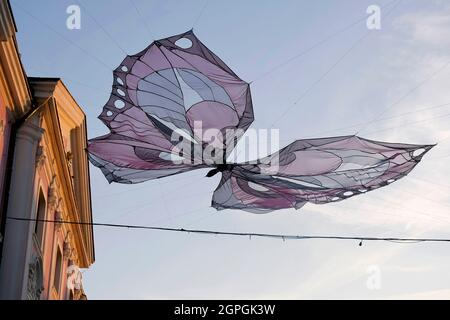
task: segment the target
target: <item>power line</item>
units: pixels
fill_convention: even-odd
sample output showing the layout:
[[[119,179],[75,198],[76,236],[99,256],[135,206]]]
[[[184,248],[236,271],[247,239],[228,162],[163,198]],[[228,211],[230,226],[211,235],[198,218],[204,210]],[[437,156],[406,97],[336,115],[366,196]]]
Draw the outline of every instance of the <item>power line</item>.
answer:
[[[77,46],[80,50],[84,50],[84,49],[75,44],[73,45]],[[69,41],[73,44],[70,40],[67,41]],[[417,122],[421,122],[423,121],[419,121]],[[103,28],[102,28],[103,30],[105,29]],[[429,120],[424,120],[427,121]],[[389,129],[384,129],[387,130]]]
[[[107,227],[114,228],[139,229],[187,233],[211,235],[218,235],[244,237],[252,237],[269,238],[287,240],[346,240],[369,241],[385,241],[406,243],[415,242],[450,242],[450,239],[444,238],[409,238],[387,237],[350,236],[337,236],[315,235],[300,235],[278,234],[243,232],[234,232],[209,230],[189,229],[139,225],[116,224],[108,223],[82,222],[59,220],[36,219],[13,217],[8,217],[8,219],[18,221],[29,221],[47,223],[82,225]]]

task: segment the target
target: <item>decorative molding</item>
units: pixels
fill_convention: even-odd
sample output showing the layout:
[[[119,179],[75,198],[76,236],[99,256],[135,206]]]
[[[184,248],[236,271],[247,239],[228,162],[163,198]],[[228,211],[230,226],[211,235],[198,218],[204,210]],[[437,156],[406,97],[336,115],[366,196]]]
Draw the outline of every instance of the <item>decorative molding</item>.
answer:
[[[72,254],[73,248],[72,250],[71,246],[69,242],[64,242],[63,247],[63,253],[64,259],[69,260]]]
[[[67,151],[66,154],[66,158],[69,171],[71,177],[73,181],[74,178],[73,165],[73,155],[71,151]]]
[[[27,285],[27,300],[40,300],[41,294],[44,290],[43,281],[43,276],[42,261],[40,257],[36,257],[33,262],[29,264],[28,280]]]
[[[58,221],[63,221],[63,215],[61,211],[57,209],[55,212],[55,216],[54,220],[59,222],[57,222],[55,223],[55,227],[56,231],[59,231],[61,229],[62,225],[63,224]]]
[[[43,166],[45,162],[46,158],[46,157],[43,146],[41,145],[39,145],[37,149],[36,155],[36,159],[35,162],[36,168],[39,168]]]
[[[5,1],[1,1],[0,6],[0,41],[6,41],[11,37],[15,35],[16,30],[14,22],[11,11],[7,2]]]
[[[71,253],[70,254],[70,260],[71,260],[77,265],[78,265],[79,261],[78,255],[75,249],[72,249]]]
[[[6,1],[0,1],[0,36],[1,40],[0,45],[0,90],[5,101],[6,106],[11,110],[14,115],[14,120],[24,115],[31,108],[31,94],[22,65],[20,61],[20,56],[17,47],[15,36],[15,31],[11,22],[9,22],[11,14],[7,5],[5,5]]]
[[[72,239],[71,231],[69,230],[66,235],[64,240],[63,249],[63,255],[65,259],[70,259],[72,255],[72,251],[74,250],[71,245]]]
[[[50,208],[55,210],[58,204],[57,188],[57,179],[56,175],[53,175],[52,179],[48,187],[47,200],[49,207]]]

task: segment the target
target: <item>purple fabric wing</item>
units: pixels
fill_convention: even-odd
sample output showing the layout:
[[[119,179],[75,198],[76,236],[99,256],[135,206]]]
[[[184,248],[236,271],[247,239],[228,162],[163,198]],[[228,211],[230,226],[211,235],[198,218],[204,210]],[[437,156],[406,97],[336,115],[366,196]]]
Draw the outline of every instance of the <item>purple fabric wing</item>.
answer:
[[[197,39],[193,32],[189,32],[156,41],[143,51],[133,56],[127,56],[115,71],[112,92],[99,117],[110,130],[110,134],[90,140],[88,148],[90,161],[102,170],[109,182],[136,183],[167,176],[199,168],[215,167],[216,173],[222,170],[222,179],[213,196],[212,206],[218,209],[232,208],[261,213],[284,208],[299,208],[308,202],[323,203],[338,201],[387,185],[408,174],[432,146],[377,142],[353,136],[298,140],[272,155],[252,163],[220,165],[253,121],[253,111],[249,84],[241,79],[223,62]],[[225,154],[219,157],[216,152],[207,153],[211,147]]]
[[[197,39],[193,32],[189,32],[156,41],[143,51],[133,56],[127,56],[114,72],[113,88],[110,98],[99,117],[108,127],[112,133],[105,136],[91,140],[88,147],[91,162],[102,170],[109,182],[134,183],[170,175],[205,166],[205,160],[214,162],[218,159],[205,159],[204,148],[208,144],[230,153],[234,145],[253,121],[253,112],[249,84],[242,80],[223,62]],[[212,139],[207,129],[217,130],[221,133],[217,139]],[[189,45],[181,47],[179,40],[183,40]],[[187,154],[185,150],[188,146],[193,150]],[[234,129],[232,138],[227,129]],[[173,163],[174,158],[182,163]]]
[[[319,204],[340,201],[387,185],[407,175],[433,146],[377,142],[353,136],[300,140],[294,142],[276,153],[253,164],[249,163],[234,166],[231,171],[224,171],[220,184],[213,194],[212,206],[219,210],[228,208],[245,210],[258,213],[263,213],[278,209],[291,208],[298,209],[308,202]]]

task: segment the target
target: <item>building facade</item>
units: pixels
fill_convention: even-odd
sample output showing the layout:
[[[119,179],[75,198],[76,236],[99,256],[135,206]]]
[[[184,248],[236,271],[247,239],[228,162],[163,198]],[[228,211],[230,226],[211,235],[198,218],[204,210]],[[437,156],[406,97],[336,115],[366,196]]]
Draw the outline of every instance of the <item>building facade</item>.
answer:
[[[86,118],[83,112],[59,78],[28,78],[22,66],[15,36],[16,28],[8,0],[0,0],[0,188],[1,193],[0,202],[0,299],[86,299],[80,278],[79,268],[88,268],[94,261],[94,249],[92,219],[88,163],[86,149],[87,143]]]

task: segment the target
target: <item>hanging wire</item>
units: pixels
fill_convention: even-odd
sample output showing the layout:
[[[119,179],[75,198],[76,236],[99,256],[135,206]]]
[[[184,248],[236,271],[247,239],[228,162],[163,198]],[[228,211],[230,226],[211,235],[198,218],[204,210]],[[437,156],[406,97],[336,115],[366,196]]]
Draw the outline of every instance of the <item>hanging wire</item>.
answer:
[[[420,198],[425,200],[450,209],[450,205],[442,202],[431,198],[430,197],[415,193],[405,189],[401,189],[403,190],[397,190],[399,191],[413,196],[417,198]]]
[[[23,7],[23,6],[16,2],[14,2],[14,6],[15,6],[25,13],[31,17],[50,30],[64,40],[69,43],[83,53],[91,58],[97,62],[101,65],[105,67],[108,71],[112,71],[112,68],[105,63],[99,58],[92,54],[88,51],[57,30],[43,20],[42,20],[38,17]]]
[[[195,216],[196,213],[202,213],[201,209],[206,209],[210,207],[199,207],[191,210],[185,211],[179,214],[170,216],[171,217],[160,217],[156,219],[152,219],[149,223],[158,223],[165,222],[169,221],[170,223],[174,219],[184,218],[188,216]],[[137,212],[135,211],[130,211],[123,214],[112,218],[116,221],[135,213]],[[113,221],[108,222],[112,224]]]
[[[366,135],[387,131],[404,127],[413,125],[415,124],[427,122],[432,120],[450,117],[450,112],[446,114],[440,115],[412,122],[407,122],[400,125],[386,128],[384,128],[366,133]],[[335,131],[343,129],[341,128],[333,130],[331,131]],[[282,141],[288,141],[287,139],[283,139]],[[438,143],[439,143],[445,140],[440,140]],[[330,132],[331,130],[329,130],[325,132]]]
[[[136,12],[148,33],[151,39],[155,40],[155,38],[146,20],[141,14],[140,10],[138,8],[135,4],[133,0],[129,0],[130,3],[134,8]]]
[[[360,202],[370,208],[362,207],[361,205],[354,207],[349,205],[348,202],[336,208],[337,209],[341,209],[345,211],[357,212],[362,211],[368,213],[374,217],[378,217],[383,216],[388,220],[393,217],[402,218],[406,218],[406,216],[399,214],[395,211],[390,212],[386,212],[384,208],[380,207],[380,204],[390,204],[393,209],[400,209],[415,213],[418,217],[426,219],[430,222],[434,222],[440,225],[450,225],[450,220],[446,216],[442,216],[437,217],[428,213],[420,211],[414,208],[407,207],[403,203],[399,203],[391,200],[386,197],[381,197],[374,195],[373,192],[365,194],[369,201]],[[327,214],[327,213],[320,210],[317,211],[321,212]],[[341,211],[337,213],[342,214]],[[363,195],[359,196],[363,198]],[[370,201],[371,200],[377,200],[375,201]]]
[[[142,209],[154,204],[155,200],[153,197],[151,199],[133,207],[128,209],[125,213],[120,214],[112,218],[115,220],[134,214]],[[189,186],[190,187],[202,183],[202,179],[198,179],[194,182],[186,183],[179,186],[175,188],[170,189],[170,193],[176,192],[185,188]],[[193,194],[184,195],[183,198],[184,199],[190,198],[202,195],[212,195],[213,191],[206,191],[196,192]],[[198,210],[203,208],[195,208],[197,209],[190,210],[173,216],[173,218],[177,218],[194,213]],[[148,188],[148,185],[141,186],[142,187],[124,191],[120,193],[115,193],[116,196],[120,194],[126,193],[141,189]],[[176,181],[183,180],[187,180],[185,179],[177,179]],[[110,195],[104,195],[103,198],[108,196]],[[190,180],[193,179],[189,177]],[[209,209],[209,207],[204,207]],[[165,199],[162,200],[166,201]]]
[[[449,117],[450,115],[450,113],[442,115],[432,117],[425,119],[407,123],[397,126],[391,127],[373,131],[366,133],[366,135],[371,135],[369,134],[377,133],[394,129],[419,123],[427,122],[432,120]]]
[[[324,44],[339,35],[352,28],[361,22],[367,20],[367,15],[365,15],[356,20],[352,22],[348,25],[320,40],[311,46],[288,59],[278,64],[272,68],[260,75],[254,78],[251,82],[253,83],[265,78],[272,73],[288,64],[293,61],[303,56]],[[397,2],[395,6],[402,0],[393,0],[380,8],[384,8],[388,7],[395,2]]]
[[[149,187],[144,182],[141,186],[133,188],[127,188],[127,190],[110,193],[102,194],[96,197],[97,199],[102,198],[113,197],[131,192],[144,189],[148,189]],[[181,185],[177,187],[170,190],[170,192],[173,192],[179,190],[197,183],[198,182],[192,182],[192,177],[190,177],[187,171],[184,175],[182,174],[176,179],[171,180],[171,183],[189,180],[189,182]]]
[[[450,154],[446,154],[448,155],[445,155],[437,157],[433,157],[428,160],[439,160],[450,157]]]
[[[195,220],[188,221],[186,225],[184,226],[191,227],[193,225],[198,225],[200,223],[210,219],[216,215],[213,213],[209,213],[199,218],[193,219]]]
[[[126,55],[128,55],[128,53],[126,51],[118,42],[108,31],[103,25],[99,23],[97,19],[91,14],[89,12],[85,6],[80,4],[79,4],[83,9],[84,13],[86,13],[91,19],[94,23],[98,25],[98,26],[107,36],[116,46],[118,48]]]
[[[152,200],[148,201],[137,206],[135,206],[130,210],[127,211],[112,218],[116,220],[134,214],[142,209],[147,207],[153,205],[155,201],[153,198]],[[199,210],[202,209],[208,209],[211,207],[209,206],[205,206],[207,207],[202,207],[191,210],[185,211],[179,214],[173,215],[172,218],[178,218],[193,214]],[[193,194],[183,195],[183,199],[194,198],[192,197],[203,196],[207,196],[205,195],[211,196],[213,193],[213,191],[203,191],[201,192],[197,192]],[[199,184],[202,180],[198,180],[195,184]],[[161,222],[161,220],[157,220],[155,221],[151,221],[154,222]],[[171,193],[175,190],[171,189],[170,191]],[[167,204],[165,204],[166,209],[167,211]],[[168,200],[164,199],[162,200],[166,201]]]
[[[302,93],[300,97],[295,100],[293,104],[284,109],[280,116],[279,116],[272,122],[271,127],[272,127],[287,115],[290,110],[294,107],[302,100],[319,84],[348,56],[362,41],[372,33],[372,30],[369,30],[364,33],[362,37],[358,38],[350,47],[315,81]],[[397,7],[401,2],[403,0],[398,0],[393,6],[386,14],[386,17],[390,15]]]
[[[194,29],[202,16],[207,6],[208,6],[209,0],[205,0],[205,1],[199,13],[195,19],[192,25],[192,29]]]
[[[415,86],[409,90],[397,100],[393,103],[388,106],[383,110],[376,116],[375,116],[373,120],[367,123],[362,129],[357,132],[357,134],[361,132],[366,130],[375,122],[387,112],[406,98],[429,81],[433,79],[443,71],[449,66],[450,66],[450,60],[449,60],[436,70],[430,75],[422,81],[420,82]]]
[[[286,116],[290,110],[298,104],[302,100],[319,84],[342,62],[359,43],[369,35],[369,33],[365,33],[362,37],[358,38],[356,42],[353,43],[351,47],[347,50],[315,81],[295,100],[293,104],[284,109],[280,116],[279,116],[272,122],[271,127],[272,127]]]
[[[428,180],[423,178],[420,178],[412,176],[410,178],[414,179],[418,181],[424,182],[430,184],[436,185],[442,187],[450,189],[450,185],[443,184],[438,182]]]
[[[385,203],[390,205],[394,207],[395,208],[400,209],[407,210],[416,214],[422,217],[435,222],[439,222],[440,224],[444,223],[446,224],[450,224],[450,220],[448,217],[444,216],[437,217],[433,215],[431,215],[425,212],[420,211],[415,208],[412,208],[408,206],[406,206],[402,203],[399,203],[395,201],[393,201],[384,197],[383,198],[373,194],[374,193],[368,193],[367,195],[368,197],[376,200],[380,203]]]
[[[398,118],[424,111],[435,109],[445,108],[450,106],[450,102],[447,103],[444,103],[406,112],[401,114],[385,117],[380,118],[376,120],[372,120],[338,128],[327,130],[319,131],[313,134],[308,135],[304,137],[315,137],[322,134],[329,133],[362,126],[366,125],[366,124],[384,121]],[[72,78],[63,77],[63,82],[70,82],[82,86],[89,88],[98,94],[103,96],[103,93],[109,95],[110,95],[110,92],[106,91],[99,87],[96,87],[90,84],[76,80]],[[370,132],[369,134],[386,131],[403,127],[422,122],[426,122],[434,119],[448,116],[448,114],[438,116],[426,119],[420,120],[416,122],[409,122],[398,126],[387,128],[382,129],[375,131]],[[136,190],[147,188],[147,186],[143,186],[129,190],[119,192],[112,194],[108,194],[100,195],[101,198],[106,197],[118,195]],[[444,156],[435,158],[429,158],[432,159],[437,159],[446,158],[450,156],[449,154]],[[438,141],[440,143],[450,138],[450,135]],[[180,178],[174,181],[192,179],[189,177],[185,178]],[[191,183],[184,185],[180,186],[183,187]]]
[[[61,34],[55,30],[49,25],[43,22],[38,18],[29,12],[19,5],[18,6],[19,8],[32,17],[57,34],[65,40],[67,41],[76,47],[81,51],[92,58],[101,63],[109,69],[107,70],[111,70],[111,68],[105,64],[98,58],[67,38],[62,34]],[[108,36],[109,33],[94,19],[93,19]],[[141,15],[140,14],[133,2],[130,0],[139,15]],[[216,234],[229,234],[227,233],[218,233],[214,231],[213,233]],[[420,121],[418,122],[428,121],[432,119],[425,119],[427,120]],[[382,131],[392,129],[394,128],[389,128],[387,129],[380,130]],[[408,241],[410,240],[400,239],[400,241]],[[204,8],[201,10],[203,11],[207,4],[207,2],[206,1]],[[371,121],[374,122],[379,121],[375,119]],[[252,233],[248,235],[251,236],[256,234]],[[84,83],[78,82],[79,84],[84,85],[86,84],[82,84]],[[435,76],[436,74],[433,74],[431,78]],[[444,68],[448,65],[444,65],[443,68]],[[443,70],[438,70],[438,73]],[[394,240],[386,240],[389,241],[396,241]],[[200,17],[202,13],[203,12],[201,12],[199,16]],[[121,46],[117,44],[119,48]],[[415,91],[418,88],[414,88]],[[126,53],[123,49],[122,51]],[[92,224],[95,225],[99,225],[97,224]],[[176,229],[179,230],[183,230],[181,229]],[[191,232],[195,232],[193,231],[188,231]],[[270,236],[274,236],[272,235],[267,235]],[[445,115],[443,116],[447,116],[449,115]],[[92,17],[90,14],[89,17],[90,15],[92,19]],[[110,34],[109,37],[111,37]],[[89,85],[85,85],[87,86],[89,86]],[[35,221],[34,218],[33,221]],[[429,80],[428,78],[427,81]],[[418,109],[417,112],[419,111]],[[397,126],[400,127],[402,126]],[[393,127],[396,128],[398,127]],[[175,231],[177,230],[172,230]],[[230,233],[233,234],[235,233]],[[286,236],[281,236],[284,237]],[[415,241],[417,240],[412,240]]]
[[[22,221],[63,224],[76,225],[83,225],[115,228],[138,229],[175,232],[210,235],[218,235],[244,237],[253,237],[268,238],[286,240],[348,240],[371,241],[394,241],[403,243],[414,242],[450,242],[450,239],[444,238],[408,238],[386,237],[349,236],[337,236],[315,235],[298,235],[276,234],[265,233],[243,232],[233,232],[225,231],[205,230],[195,229],[175,228],[154,226],[140,225],[116,224],[108,223],[80,222],[60,220],[35,219],[15,217],[8,217],[9,220]]]
[[[406,116],[420,112],[429,110],[434,109],[442,108],[450,106],[450,103],[446,103],[411,111],[397,115],[385,117],[380,118],[376,120],[372,120],[338,128],[327,130],[319,131],[313,134],[305,136],[305,138],[310,137],[315,137],[318,135],[359,127],[369,124],[398,118]],[[105,91],[98,87],[93,86],[89,84],[81,82],[71,78],[63,77],[63,81],[86,87],[92,90],[97,94],[102,96],[105,94],[109,95],[112,93]],[[449,117],[449,114],[445,114],[438,116],[416,121],[417,122],[409,122],[398,126],[381,129],[380,130],[372,131],[366,134],[371,134],[390,130],[407,126],[418,123],[430,121],[439,118]],[[436,158],[432,159],[436,159],[445,158],[449,156],[448,155],[442,157]],[[450,137],[448,137],[439,141],[440,142],[444,141]],[[99,90],[105,93],[104,94],[99,92]],[[142,188],[136,188],[137,190]],[[184,179],[178,179],[181,180],[186,180]],[[359,134],[361,131],[358,131]]]
[[[93,55],[57,31],[49,25],[38,18],[21,6],[22,5],[17,4],[18,7],[33,18],[37,20],[45,26],[50,29],[61,37],[75,46],[84,53],[88,55],[106,67],[110,70],[112,69],[105,64],[97,57]],[[364,130],[372,124],[381,120],[386,119],[394,118],[395,117],[381,118],[380,120],[380,116],[393,106],[397,104],[413,91],[438,74],[450,64],[450,61],[438,70],[427,79],[417,86],[411,90],[404,96],[392,105],[383,111],[383,113],[378,116],[374,119],[370,121],[360,124],[361,125],[367,125]],[[84,9],[92,19],[105,33],[116,45],[116,46],[126,54],[126,51],[120,46],[106,29],[88,12],[84,6],[83,7]],[[97,92],[98,88],[82,82],[73,79],[65,78],[71,82],[91,88]],[[139,11],[132,0],[129,0],[135,9],[142,19]],[[204,6],[200,13],[199,18],[206,7],[209,1],[206,1]],[[357,22],[358,22],[362,19],[357,20],[357,21],[343,29],[340,32],[348,28]],[[389,13],[401,2],[397,0],[397,2],[394,6]],[[383,131],[392,129],[390,128],[372,132],[371,133]],[[325,77],[321,77],[313,86],[319,82]],[[396,1],[392,1],[385,6],[388,6]],[[295,102],[296,104],[301,98],[302,100],[303,95]],[[305,92],[309,92],[312,87],[311,87]],[[282,113],[286,114],[289,109]],[[358,125],[352,125],[351,127],[360,126]],[[272,123],[275,124],[279,119]],[[335,129],[337,130],[344,129],[343,127],[339,129]],[[428,119],[420,121],[428,121]],[[360,41],[358,39],[357,43]],[[110,94],[109,92],[106,94]]]
[[[381,118],[375,121],[375,122],[379,122],[398,118],[414,114],[418,112],[428,111],[429,110],[450,107],[450,102],[448,103],[440,104],[422,108],[420,109],[410,111],[396,115]],[[372,121],[366,121],[368,122],[363,122],[356,124],[351,125],[333,129],[319,131],[314,133],[315,134],[307,135],[306,138],[311,137],[316,137],[319,135],[343,130],[350,129],[357,127],[360,127]]]

